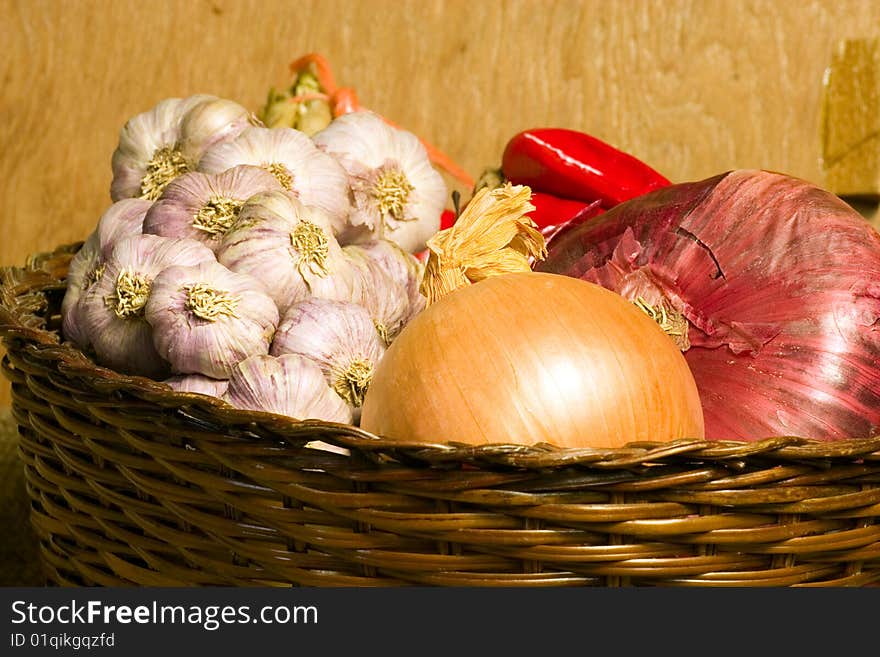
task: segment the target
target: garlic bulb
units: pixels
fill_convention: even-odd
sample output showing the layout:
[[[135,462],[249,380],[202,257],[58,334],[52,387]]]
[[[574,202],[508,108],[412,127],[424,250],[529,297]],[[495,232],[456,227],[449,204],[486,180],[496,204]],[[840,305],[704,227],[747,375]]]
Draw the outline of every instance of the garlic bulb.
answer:
[[[194,172],[183,174],[168,184],[159,198],[148,211],[144,220],[143,232],[168,237],[187,237],[201,242],[216,252],[220,245],[222,238],[236,220],[241,207],[248,198],[262,192],[283,189],[275,177],[260,167],[240,165],[218,174],[209,174]]]
[[[62,333],[65,338],[84,350],[90,346],[90,342],[82,326],[80,318],[80,301],[83,295],[94,283],[99,278],[102,264],[101,251],[97,232],[93,232],[86,240],[71,260],[68,270],[65,294],[61,304]]]
[[[234,101],[222,98],[210,98],[191,108],[185,115],[181,123],[179,146],[184,158],[193,163],[198,163],[206,150],[217,144],[234,139],[250,126],[260,125],[259,120],[249,110]]]
[[[427,239],[439,230],[441,214],[446,201],[447,189],[441,174],[434,169],[424,147],[413,133],[391,126],[374,113],[361,110],[337,117],[328,127],[314,135],[314,142],[324,151],[335,157],[347,171],[353,196],[353,207],[349,219],[351,226],[364,226],[372,236],[392,240],[410,253],[424,250]]]
[[[212,259],[193,266],[170,266],[160,272],[153,281],[150,295],[144,309],[145,320],[153,329],[153,343],[160,356],[170,363],[173,372],[181,374],[200,374],[219,379],[226,378],[234,364],[249,356],[267,353],[279,321],[278,309],[259,281],[249,276],[232,272]]]
[[[122,238],[140,234],[145,215],[152,203],[142,199],[124,199],[111,205],[99,219],[97,226],[71,260],[68,271],[65,295],[61,305],[62,331],[64,337],[83,349],[89,348],[89,341],[81,327],[79,302],[81,297],[99,278],[106,259],[117,241]]]
[[[112,204],[99,218],[95,231],[98,236],[101,250],[101,257],[106,259],[110,254],[116,243],[121,239],[141,234],[143,224],[146,214],[152,205],[150,201],[132,198],[119,201]]]
[[[404,324],[426,307],[426,298],[421,294],[420,289],[425,269],[424,264],[412,254],[405,251],[395,243],[388,240],[381,239],[344,247],[344,253],[355,259],[366,259],[370,261],[387,274],[396,283],[404,288],[408,304],[408,309],[404,319]]]
[[[151,109],[128,120],[120,131],[119,143],[112,156],[112,169],[111,198],[116,201],[126,198],[138,197],[154,201],[171,180],[194,167],[194,163],[187,159],[180,149],[181,126],[188,111],[205,101],[215,99],[209,95],[199,94],[184,98],[169,98],[161,101]]]
[[[331,226],[326,214],[316,208],[305,206],[287,191],[273,191],[252,196],[241,208],[238,219],[223,239],[216,253],[219,262],[233,271],[250,275],[262,281],[283,315],[290,306],[310,296],[346,300],[355,297],[357,280],[351,263],[345,258],[341,248],[333,236]]]
[[[124,373],[143,375],[158,379],[165,378],[169,372],[169,367],[153,346],[152,330],[144,317],[144,308],[149,298],[153,279],[165,268],[176,264],[191,265],[214,260],[213,252],[195,240],[165,238],[152,235],[138,235],[120,240],[113,248],[100,277],[81,298],[82,307],[79,315],[82,328],[93,347],[99,363]]]
[[[348,177],[340,165],[331,157],[319,150],[307,135],[292,128],[280,128],[250,127],[233,140],[212,147],[202,156],[198,170],[208,173],[218,173],[237,165],[248,164],[262,167],[276,176],[283,187],[294,194],[303,204],[320,208],[329,216],[334,235],[345,227],[350,207]]]
[[[228,380],[220,380],[197,374],[189,374],[185,375],[176,375],[162,381],[169,385],[174,391],[204,394],[220,398],[222,398],[228,387]]]
[[[343,248],[355,266],[361,281],[359,287],[361,294],[355,301],[368,311],[383,345],[388,347],[411,316],[410,304],[405,287],[396,281],[381,267],[379,262],[366,255],[353,244]]]
[[[370,316],[365,308],[355,303],[312,298],[294,305],[283,318],[270,349],[270,355],[296,354],[309,358],[319,365],[332,389],[357,413],[371,381],[375,367],[385,350]]]
[[[252,356],[241,361],[234,366],[231,373],[228,387],[223,399],[233,406],[240,409],[269,412],[287,416],[300,420],[313,419],[331,422],[350,423],[352,415],[350,408],[328,385],[320,367],[310,360],[298,355],[291,354],[278,357],[267,355]]]

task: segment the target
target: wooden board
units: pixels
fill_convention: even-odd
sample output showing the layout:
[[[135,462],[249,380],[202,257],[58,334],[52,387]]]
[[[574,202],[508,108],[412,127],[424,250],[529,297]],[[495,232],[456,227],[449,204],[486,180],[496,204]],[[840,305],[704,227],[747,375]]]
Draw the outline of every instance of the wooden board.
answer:
[[[123,121],[166,97],[205,92],[232,98],[256,110],[270,85],[286,82],[286,64],[298,55],[318,50],[332,61],[339,84],[356,87],[362,102],[441,147],[476,177],[485,165],[497,164],[505,141],[518,130],[543,124],[588,131],[650,162],[673,180],[699,179],[735,167],[766,167],[819,182],[819,114],[822,76],[835,43],[845,37],[880,36],[880,3],[867,1],[599,0],[416,0],[148,0],[0,0],[2,107],[0,126],[0,264],[21,264],[27,254],[84,238],[109,202],[110,157]],[[4,385],[0,404],[9,403]]]

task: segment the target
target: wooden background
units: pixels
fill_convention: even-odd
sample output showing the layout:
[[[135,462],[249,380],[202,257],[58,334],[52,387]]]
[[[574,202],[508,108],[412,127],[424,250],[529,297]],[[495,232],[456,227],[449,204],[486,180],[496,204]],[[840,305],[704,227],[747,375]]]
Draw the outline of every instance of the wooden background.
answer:
[[[519,130],[544,124],[586,130],[644,159],[675,181],[699,179],[734,167],[765,167],[821,182],[818,127],[823,73],[838,39],[880,35],[880,2],[864,0],[640,0],[203,0],[0,0],[0,40],[2,44],[0,108],[0,265],[23,263],[25,255],[84,238],[109,203],[110,159],[122,123],[164,98],[203,92],[228,97],[257,110],[269,86],[287,82],[287,62],[304,53],[319,50],[333,63],[339,84],[356,87],[362,102],[441,147],[475,176],[488,164],[496,164],[507,138]],[[0,406],[9,403],[5,382],[0,389]]]

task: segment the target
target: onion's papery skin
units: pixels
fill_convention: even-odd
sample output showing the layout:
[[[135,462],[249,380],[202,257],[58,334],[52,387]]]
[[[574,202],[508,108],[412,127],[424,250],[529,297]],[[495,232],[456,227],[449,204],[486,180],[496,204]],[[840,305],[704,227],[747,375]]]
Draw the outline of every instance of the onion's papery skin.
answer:
[[[213,95],[197,94],[184,98],[168,98],[161,101],[152,108],[129,119],[121,129],[117,147],[112,155],[112,163],[113,178],[111,184],[111,197],[113,201],[141,196],[141,184],[147,172],[148,164],[156,152],[164,148],[177,149],[181,136],[181,125],[188,111],[205,101],[215,99]]]
[[[313,419],[331,422],[349,423],[352,416],[351,409],[329,386],[319,366],[312,361],[299,355],[288,354],[277,357],[266,355],[253,356],[241,361],[233,368],[224,400],[236,408],[274,413],[300,420]]]
[[[324,211],[329,218],[335,235],[346,227],[350,206],[350,193],[347,174],[335,159],[318,149],[314,142],[304,133],[292,128],[281,128],[249,127],[234,139],[217,145],[207,150],[200,161],[198,170],[207,173],[219,173],[237,165],[245,164],[263,167],[269,165],[280,165],[290,178],[289,191],[305,205],[317,207]]]
[[[439,230],[441,214],[447,200],[447,188],[442,176],[432,165],[424,146],[413,133],[390,125],[373,112],[361,110],[338,117],[312,137],[320,149],[336,158],[345,169],[353,196],[349,230],[339,236],[342,243],[381,238],[393,241],[410,253],[421,251],[429,238]],[[411,187],[399,212],[384,210],[377,201],[376,191],[380,179],[390,173],[401,173]]]
[[[764,171],[738,170],[695,183],[681,184],[629,201],[549,242],[549,255],[535,270],[563,273],[602,285],[632,299],[639,294],[664,298],[688,319],[690,348],[684,353],[702,396],[707,438],[752,441],[783,434],[819,440],[864,438],[876,433],[880,424],[880,237],[860,215],[833,194],[793,177]]]
[[[372,319],[367,309],[355,303],[312,298],[295,305],[285,314],[270,348],[270,355],[295,354],[306,357],[318,364],[327,379],[328,384],[354,409],[360,408],[363,391],[370,383],[366,380],[354,390],[346,386],[345,375],[350,372],[353,365],[364,371],[374,370],[385,350]]]
[[[225,199],[242,205],[252,196],[264,192],[284,189],[273,175],[258,166],[240,165],[218,174],[209,174],[194,172],[181,175],[169,184],[147,213],[143,223],[143,232],[168,237],[184,237],[197,240],[217,252],[222,242],[223,233],[204,230],[196,226],[196,219],[200,212],[215,199]]]
[[[119,317],[108,303],[115,293],[117,277],[124,271],[129,271],[151,282],[164,269],[175,264],[192,265],[214,260],[213,252],[194,240],[167,238],[151,235],[139,235],[120,240],[113,249],[100,278],[81,298],[82,327],[93,347],[99,364],[123,373],[146,376],[160,381],[170,374],[169,364],[159,356],[153,345],[152,329],[143,316]]]
[[[194,393],[204,394],[222,399],[228,387],[228,380],[220,380],[197,374],[190,374],[186,375],[177,375],[169,378],[163,381],[176,391]]]
[[[66,282],[66,290],[61,309],[62,321],[62,335],[82,349],[86,349],[91,345],[81,325],[79,299],[97,279],[101,269],[116,242],[121,239],[141,233],[145,214],[153,203],[142,199],[131,198],[114,202],[101,216],[95,230],[85,241],[70,263]]]
[[[200,374],[218,379],[227,378],[233,366],[246,357],[267,353],[279,321],[278,309],[259,281],[249,276],[232,272],[216,261],[207,261],[194,266],[174,266],[166,268],[155,277],[149,299],[145,307],[145,318],[153,328],[153,343],[160,356],[171,364],[172,371],[178,374]],[[201,284],[235,300],[230,313],[220,312],[214,318],[201,317],[190,311],[187,305],[191,286]]]
[[[563,447],[615,448],[632,441],[664,441],[703,437],[703,420],[696,386],[682,354],[653,321],[623,298],[601,287],[563,276],[525,272],[493,276],[449,293],[425,309],[404,328],[381,359],[362,407],[361,428],[392,439],[437,442],[532,444],[544,442]]]
[[[224,238],[217,252],[217,260],[232,271],[250,275],[262,282],[283,316],[292,305],[311,296],[341,300],[355,299],[358,292],[354,286],[358,283],[352,268],[332,234],[332,228],[325,213],[316,208],[307,207],[288,192],[278,191],[254,195],[242,208],[237,222]],[[304,221],[322,230],[327,254],[312,266],[292,244],[291,236]]]

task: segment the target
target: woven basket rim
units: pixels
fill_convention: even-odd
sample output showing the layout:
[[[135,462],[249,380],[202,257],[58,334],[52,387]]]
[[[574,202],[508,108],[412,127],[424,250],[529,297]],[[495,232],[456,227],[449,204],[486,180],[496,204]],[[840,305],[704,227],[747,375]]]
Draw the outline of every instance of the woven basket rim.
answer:
[[[124,391],[141,399],[187,415],[195,422],[263,437],[266,432],[282,440],[306,442],[317,433],[346,448],[379,453],[405,454],[417,460],[460,462],[479,461],[519,467],[536,468],[581,465],[603,468],[621,468],[674,457],[731,461],[761,455],[785,461],[809,459],[848,459],[871,456],[880,459],[880,436],[830,441],[821,441],[792,435],[772,436],[753,441],[683,439],[669,442],[631,442],[617,448],[583,448],[561,447],[546,443],[522,444],[513,442],[475,445],[451,441],[402,441],[379,436],[352,425],[316,420],[301,420],[268,412],[241,410],[216,397],[204,394],[175,391],[165,383],[141,376],[126,375],[97,364],[69,342],[62,342],[58,334],[45,328],[45,321],[38,313],[45,308],[45,291],[65,289],[66,268],[83,241],[58,245],[54,250],[30,255],[23,266],[0,266],[0,334],[8,351],[17,339],[23,343],[21,348],[42,360],[56,362],[59,373],[89,377],[97,388],[108,391]],[[252,432],[252,427],[259,427],[262,431]]]

